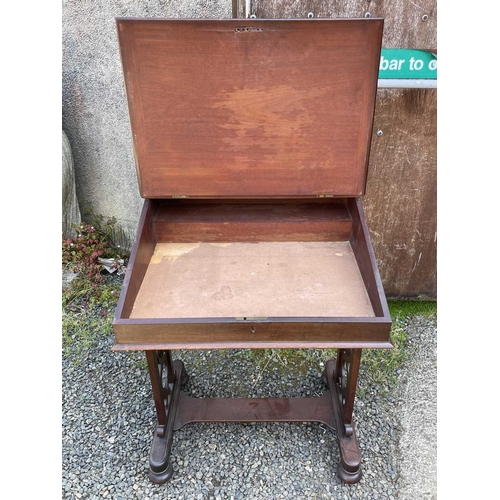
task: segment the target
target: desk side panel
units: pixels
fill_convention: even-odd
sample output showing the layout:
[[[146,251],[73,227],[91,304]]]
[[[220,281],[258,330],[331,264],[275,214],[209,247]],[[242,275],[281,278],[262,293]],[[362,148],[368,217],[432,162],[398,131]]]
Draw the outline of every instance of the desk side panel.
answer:
[[[348,208],[352,218],[353,227],[350,241],[362,276],[375,313],[379,317],[385,317],[390,323],[390,315],[382,283],[380,277],[363,209],[361,202],[359,198],[349,198],[347,204]]]
[[[119,300],[115,314],[114,325],[118,319],[128,318],[133,307],[136,297],[141,285],[156,244],[156,239],[153,228],[153,221],[157,206],[153,200],[146,199],[144,203],[140,219],[135,242],[133,246]]]

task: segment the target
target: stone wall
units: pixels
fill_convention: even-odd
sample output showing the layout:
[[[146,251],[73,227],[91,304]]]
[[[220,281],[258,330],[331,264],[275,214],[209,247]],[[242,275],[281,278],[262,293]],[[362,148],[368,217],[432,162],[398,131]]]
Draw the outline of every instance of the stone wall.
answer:
[[[231,0],[148,0],[143,2],[127,0],[64,0],[62,7],[63,70],[62,87],[63,102],[62,107],[63,128],[69,139],[74,159],[77,193],[84,221],[83,209],[90,205],[96,213],[117,218],[125,231],[132,237],[135,232],[142,204],[138,191],[128,114],[115,23],[115,17],[212,18],[231,18]]]

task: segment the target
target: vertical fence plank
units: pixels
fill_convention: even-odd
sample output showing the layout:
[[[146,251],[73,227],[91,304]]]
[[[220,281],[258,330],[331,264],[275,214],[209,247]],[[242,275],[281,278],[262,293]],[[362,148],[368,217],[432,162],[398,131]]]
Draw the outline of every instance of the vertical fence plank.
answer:
[[[437,177],[436,160],[436,90],[404,89],[378,90],[366,195],[363,202],[384,288],[388,297],[436,299],[436,239],[437,217],[436,194]],[[383,135],[376,135],[379,130]]]

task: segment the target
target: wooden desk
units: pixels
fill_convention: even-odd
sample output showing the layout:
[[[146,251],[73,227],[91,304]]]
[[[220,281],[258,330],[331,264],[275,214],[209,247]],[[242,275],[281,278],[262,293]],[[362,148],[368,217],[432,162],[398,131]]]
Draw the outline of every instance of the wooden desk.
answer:
[[[161,484],[173,476],[170,458],[173,431],[191,422],[319,421],[337,431],[340,453],[339,476],[346,482],[357,482],[361,476],[361,458],[352,416],[361,352],[365,348],[390,348],[390,318],[360,200],[364,189],[374,105],[382,24],[381,20],[282,21],[226,20],[222,21],[118,20],[118,27],[141,193],[145,202],[114,322],[115,350],[145,350],[158,418],[150,456],[150,480]],[[224,348],[337,348],[337,360],[327,362],[323,376],[326,392],[319,398],[190,398],[180,390],[187,377],[182,361],[172,361],[171,349],[217,349]],[[251,54],[255,43],[259,45],[258,57]],[[263,48],[268,51],[268,59],[262,59]]]

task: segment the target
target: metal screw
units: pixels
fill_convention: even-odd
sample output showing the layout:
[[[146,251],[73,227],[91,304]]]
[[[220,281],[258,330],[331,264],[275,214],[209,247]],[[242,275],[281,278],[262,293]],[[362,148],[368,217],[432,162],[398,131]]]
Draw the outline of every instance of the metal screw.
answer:
[[[366,18],[372,17],[371,16],[370,12],[366,12],[364,16]]]
[[[426,14],[425,13],[422,17],[422,21],[424,22],[428,21],[429,16]]]
[[[310,12],[307,14],[308,19],[309,17],[310,19],[314,17],[314,13]]]
[[[377,136],[382,136],[383,135],[383,131],[382,130],[378,130],[377,132]]]
[[[250,17],[250,18],[255,19],[256,19],[257,16],[254,14],[253,13]]]

